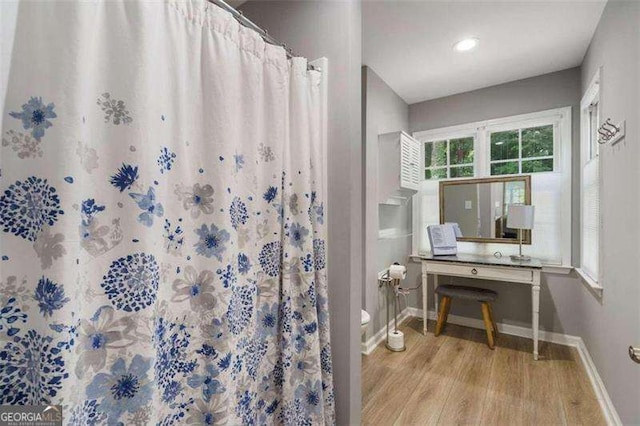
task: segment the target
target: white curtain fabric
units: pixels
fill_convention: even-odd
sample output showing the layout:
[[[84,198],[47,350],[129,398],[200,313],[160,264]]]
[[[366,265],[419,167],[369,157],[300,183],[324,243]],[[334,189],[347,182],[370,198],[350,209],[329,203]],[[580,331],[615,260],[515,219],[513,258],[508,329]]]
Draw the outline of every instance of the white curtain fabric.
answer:
[[[2,119],[0,231],[0,404],[62,404],[67,424],[333,424],[334,410],[327,300],[324,186],[322,73],[308,70],[304,58],[287,59],[283,48],[269,45],[222,10],[204,0],[182,1],[21,2],[6,101]]]

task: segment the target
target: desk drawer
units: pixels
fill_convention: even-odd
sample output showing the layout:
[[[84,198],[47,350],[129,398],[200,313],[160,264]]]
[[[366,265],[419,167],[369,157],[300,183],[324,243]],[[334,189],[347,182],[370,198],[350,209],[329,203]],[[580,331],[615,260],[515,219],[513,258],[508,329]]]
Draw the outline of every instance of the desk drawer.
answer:
[[[533,282],[533,272],[528,269],[505,267],[489,267],[478,265],[462,264],[430,262],[427,269],[429,274],[440,274],[491,280],[523,282]]]

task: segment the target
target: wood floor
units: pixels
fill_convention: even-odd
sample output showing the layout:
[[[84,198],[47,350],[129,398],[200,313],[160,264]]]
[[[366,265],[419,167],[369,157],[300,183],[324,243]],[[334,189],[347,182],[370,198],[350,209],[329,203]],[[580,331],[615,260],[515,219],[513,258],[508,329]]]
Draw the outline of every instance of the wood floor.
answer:
[[[487,348],[485,331],[448,324],[437,339],[431,332],[426,336],[422,335],[422,319],[411,318],[400,327],[405,334],[406,351],[398,353],[389,352],[382,343],[371,355],[362,357],[363,406],[362,423],[368,425],[480,424],[485,425],[606,425],[597,400],[578,354],[574,348],[542,342],[540,346],[540,361],[533,361],[530,340],[499,333],[494,351]],[[429,329],[433,330],[435,325],[430,322]]]

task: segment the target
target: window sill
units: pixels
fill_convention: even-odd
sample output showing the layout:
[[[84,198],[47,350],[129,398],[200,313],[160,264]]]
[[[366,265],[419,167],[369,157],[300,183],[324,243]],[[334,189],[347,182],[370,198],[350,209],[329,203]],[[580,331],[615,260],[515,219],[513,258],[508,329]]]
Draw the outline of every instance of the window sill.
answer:
[[[390,228],[384,229],[379,230],[378,235],[378,240],[384,240],[404,238],[410,237],[414,234],[409,230],[404,230],[396,228]]]
[[[542,262],[542,272],[548,274],[562,275],[566,275],[570,274],[574,267],[569,266],[565,266],[558,264],[549,264]]]
[[[602,298],[603,294],[603,287],[596,281],[587,275],[584,271],[579,268],[574,268],[574,269],[580,278],[583,284],[592,294],[598,298]]]

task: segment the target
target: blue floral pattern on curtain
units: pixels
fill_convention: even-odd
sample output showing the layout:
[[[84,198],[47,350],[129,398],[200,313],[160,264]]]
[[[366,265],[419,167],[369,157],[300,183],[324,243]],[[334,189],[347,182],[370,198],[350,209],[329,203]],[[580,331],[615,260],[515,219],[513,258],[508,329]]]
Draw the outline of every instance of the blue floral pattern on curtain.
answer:
[[[195,0],[186,2],[104,4],[20,5],[35,31],[17,36],[14,54],[23,55],[35,39],[41,46],[28,54],[50,60],[47,80],[40,81],[36,72],[12,73],[2,131],[0,218],[1,239],[0,300],[0,404],[63,404],[67,423],[76,425],[119,424],[333,424],[334,408],[326,275],[326,253],[320,125],[319,72],[307,72],[304,60],[288,62],[282,48],[265,45],[257,35],[240,26],[226,13]],[[74,59],[90,43],[96,43],[96,67],[117,63],[115,76],[98,77],[66,58],[52,59],[57,48],[79,36],[64,19],[76,19],[99,33],[67,52]],[[140,35],[159,19],[167,29],[164,63],[149,52],[160,45]],[[101,43],[141,44],[128,53],[100,52]],[[140,33],[117,32],[134,12],[141,14]],[[173,64],[182,45],[198,53],[182,66]],[[185,98],[171,88],[171,83],[189,80]],[[214,83],[199,81],[197,60],[207,64],[205,72]],[[157,76],[164,84],[150,82],[161,65],[180,68]],[[75,70],[79,82],[61,82],[57,79]],[[95,8],[108,8],[114,16],[95,14]],[[82,84],[81,95],[64,85]],[[25,63],[16,58],[11,66],[20,71]],[[205,30],[202,35],[192,33],[193,24]],[[138,74],[148,80],[119,78]]]

